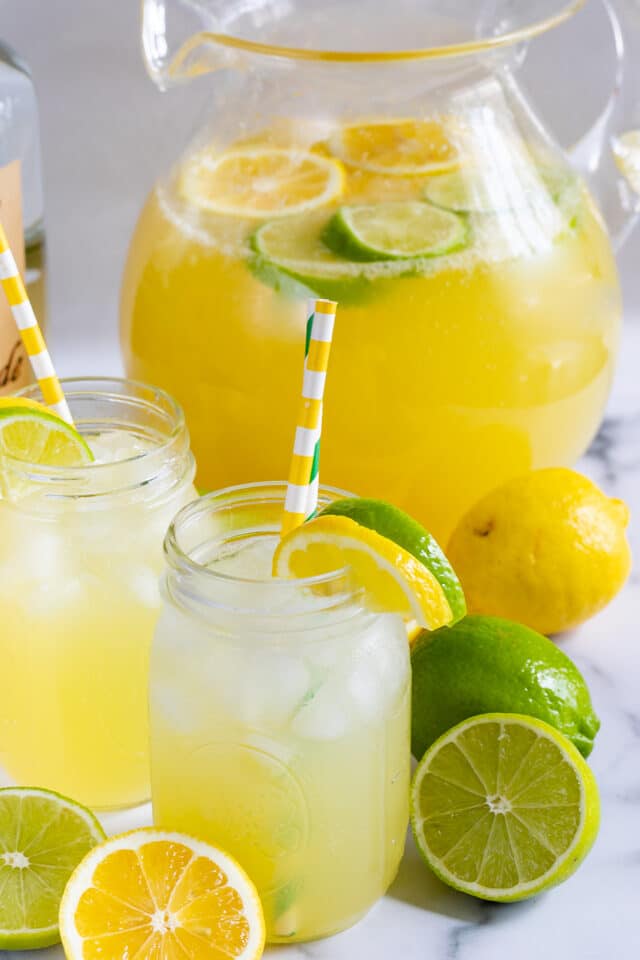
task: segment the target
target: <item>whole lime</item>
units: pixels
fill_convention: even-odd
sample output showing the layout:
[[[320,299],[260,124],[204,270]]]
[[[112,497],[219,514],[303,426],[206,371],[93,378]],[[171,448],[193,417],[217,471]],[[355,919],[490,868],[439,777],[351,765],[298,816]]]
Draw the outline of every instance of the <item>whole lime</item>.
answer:
[[[436,739],[453,726],[474,715],[499,712],[529,715],[546,722],[564,734],[584,756],[589,756],[600,724],[594,711],[586,682],[573,661],[550,640],[525,626],[499,618],[474,615],[464,618],[454,625],[422,633],[412,649],[412,751],[418,760]]]

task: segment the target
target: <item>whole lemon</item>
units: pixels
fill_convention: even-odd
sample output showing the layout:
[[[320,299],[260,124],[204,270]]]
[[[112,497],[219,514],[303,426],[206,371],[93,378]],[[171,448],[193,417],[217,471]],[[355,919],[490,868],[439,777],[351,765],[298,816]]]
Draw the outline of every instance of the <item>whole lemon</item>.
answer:
[[[499,616],[522,623],[544,634],[553,634],[575,627],[603,608],[622,587],[630,571],[631,555],[625,531],[629,520],[629,511],[624,501],[609,498],[588,478],[567,468],[548,468],[515,478],[488,494],[465,514],[452,535],[447,554],[463,585],[469,612]]]

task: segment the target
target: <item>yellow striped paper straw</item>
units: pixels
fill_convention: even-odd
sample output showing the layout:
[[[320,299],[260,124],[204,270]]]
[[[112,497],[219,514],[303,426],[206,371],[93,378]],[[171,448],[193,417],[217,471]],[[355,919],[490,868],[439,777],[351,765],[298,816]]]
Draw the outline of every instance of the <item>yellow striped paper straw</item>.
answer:
[[[321,435],[323,399],[337,304],[328,300],[310,300],[306,331],[305,354],[302,394],[296,430],[281,531],[282,536],[305,521],[316,508],[318,499],[320,439]]]
[[[45,403],[65,421],[73,426],[73,420],[59,381],[57,377],[44,339],[25,289],[3,227],[0,222],[0,282],[7,298],[35,376],[39,384]]]

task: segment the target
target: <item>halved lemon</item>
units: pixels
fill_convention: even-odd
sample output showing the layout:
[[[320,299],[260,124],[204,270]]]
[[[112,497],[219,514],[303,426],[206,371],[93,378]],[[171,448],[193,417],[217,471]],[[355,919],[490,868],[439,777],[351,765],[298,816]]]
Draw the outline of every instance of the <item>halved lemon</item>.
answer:
[[[184,198],[192,204],[215,213],[252,218],[278,217],[311,211],[329,203],[339,197],[343,190],[344,176],[342,166],[336,159],[300,149],[291,149],[275,147],[252,147],[220,153],[204,151],[194,156],[187,164],[182,174],[180,186]]]
[[[64,467],[82,465],[93,461],[93,455],[88,445],[79,432],[43,405],[25,398],[4,398],[0,403],[0,452],[29,463]]]
[[[118,957],[148,960],[255,960],[263,953],[265,935],[263,913],[256,889],[241,867],[228,856],[211,845],[182,834],[151,828],[145,828],[112,837],[85,857],[74,872],[65,890],[60,909],[60,932],[67,960],[95,960]]]
[[[306,578],[348,568],[356,582],[365,588],[368,607],[377,612],[396,612],[422,626],[432,630],[452,622],[464,613],[464,600],[460,586],[442,554],[436,557],[430,567],[426,562],[426,550],[421,558],[397,541],[404,539],[401,535],[393,539],[346,515],[327,515],[323,514],[296,528],[281,540],[274,554],[273,571],[275,576],[286,578]],[[367,517],[361,516],[370,523],[371,510]],[[362,501],[369,505],[375,501]]]
[[[346,125],[338,129],[331,137],[329,143],[334,154],[349,165],[372,172],[396,176],[426,175],[453,169],[458,163],[458,152],[447,136],[442,122],[436,119],[402,118],[377,120]]]

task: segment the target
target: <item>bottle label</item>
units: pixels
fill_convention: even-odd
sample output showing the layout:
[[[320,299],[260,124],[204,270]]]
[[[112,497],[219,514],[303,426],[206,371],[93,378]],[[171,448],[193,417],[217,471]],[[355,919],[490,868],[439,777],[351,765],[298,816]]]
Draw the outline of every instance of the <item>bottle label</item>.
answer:
[[[0,395],[11,393],[30,382],[32,378],[29,363],[10,309],[4,295],[0,290]],[[22,198],[20,160],[15,160],[0,168],[0,218],[19,269],[24,279],[25,267],[25,255],[22,213]]]

